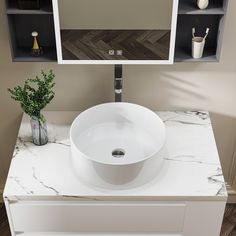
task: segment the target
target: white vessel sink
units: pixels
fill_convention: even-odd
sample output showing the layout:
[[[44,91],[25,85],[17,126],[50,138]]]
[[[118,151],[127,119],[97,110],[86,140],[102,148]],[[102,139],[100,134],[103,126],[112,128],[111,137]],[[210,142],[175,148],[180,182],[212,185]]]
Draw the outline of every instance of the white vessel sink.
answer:
[[[101,187],[107,184],[114,185],[127,185],[127,183],[142,184],[151,179],[158,171],[162,162],[161,158],[158,154],[164,145],[165,139],[165,128],[163,122],[155,113],[148,109],[138,105],[127,103],[107,103],[95,106],[79,114],[72,124],[70,132],[73,165],[79,176],[85,181],[94,185]]]

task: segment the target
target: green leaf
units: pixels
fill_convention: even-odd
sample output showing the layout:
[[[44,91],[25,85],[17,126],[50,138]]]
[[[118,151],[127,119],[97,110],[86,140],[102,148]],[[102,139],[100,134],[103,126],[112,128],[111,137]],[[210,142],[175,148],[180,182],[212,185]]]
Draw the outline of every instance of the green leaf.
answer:
[[[37,117],[38,119],[42,119],[41,112],[41,110],[45,108],[47,104],[49,104],[54,97],[56,93],[52,90],[55,85],[54,78],[55,80],[55,75],[51,69],[48,73],[45,73],[42,69],[41,74],[41,76],[37,76],[34,78],[30,78],[25,81],[23,87],[17,86],[12,89],[7,89],[10,94],[12,99],[19,102],[23,111],[27,114],[32,117],[33,116]]]

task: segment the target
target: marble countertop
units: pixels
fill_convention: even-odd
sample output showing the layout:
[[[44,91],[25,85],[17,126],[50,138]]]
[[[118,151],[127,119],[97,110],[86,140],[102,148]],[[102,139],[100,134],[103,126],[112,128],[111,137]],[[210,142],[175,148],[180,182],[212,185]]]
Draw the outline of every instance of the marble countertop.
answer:
[[[56,199],[79,200],[98,200],[102,201],[125,200],[181,200],[185,201],[190,200],[201,200],[224,201],[227,199],[227,194],[219,158],[210,119],[208,112],[190,112],[156,112],[164,122],[166,126],[167,135],[166,148],[167,152],[163,153],[164,157],[164,163],[162,168],[156,177],[150,182],[142,186],[134,188],[120,190],[104,189],[88,185],[78,178],[73,169],[71,161],[69,134],[70,125],[79,112],[44,112],[48,123],[49,143],[44,146],[35,146],[31,140],[31,131],[28,117],[24,114],[19,132],[4,191],[4,196],[10,200],[52,200]]]

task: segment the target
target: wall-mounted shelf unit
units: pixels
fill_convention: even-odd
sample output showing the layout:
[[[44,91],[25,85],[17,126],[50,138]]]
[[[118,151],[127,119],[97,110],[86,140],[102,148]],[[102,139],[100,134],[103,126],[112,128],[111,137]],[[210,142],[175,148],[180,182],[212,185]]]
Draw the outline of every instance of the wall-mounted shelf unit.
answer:
[[[215,62],[219,61],[222,43],[224,25],[228,2],[230,0],[209,0],[210,3],[207,9],[203,10],[198,9],[196,2],[196,0],[179,0],[179,5],[177,17],[177,24],[174,61],[177,62]],[[12,52],[12,60],[16,62],[49,62],[57,61],[56,45],[54,25],[54,17],[52,4],[52,0],[40,0],[40,9],[36,10],[25,10],[19,9],[17,2],[19,0],[5,0],[6,4],[6,12],[9,24],[10,40]],[[207,27],[211,29],[207,38],[204,53],[202,59],[193,59],[191,54],[192,40],[192,35],[191,33],[194,26],[196,29],[196,35],[200,36],[204,35]],[[31,34],[33,30],[39,32],[38,41],[43,50],[43,54],[39,56],[32,56],[31,51],[33,40]]]
[[[53,15],[52,4],[52,0],[41,0],[41,5],[39,10],[25,10],[19,9],[17,4],[17,0],[6,0],[6,11],[9,25],[9,29],[11,45],[12,56],[12,60],[16,62],[50,62],[57,61],[56,51],[56,47]],[[39,45],[43,48],[43,53],[39,56],[35,56],[31,54],[31,50],[33,43],[33,39],[31,35],[32,31],[37,31],[39,34],[38,39]]]
[[[203,10],[198,9],[196,2],[196,0],[179,0],[179,6],[177,20],[176,44],[175,47],[175,62],[215,62],[219,61],[220,54],[222,41],[225,16],[228,0],[211,0],[209,5],[207,9]],[[192,28],[195,27],[196,31],[196,35],[204,36],[207,27],[210,28],[210,31],[206,41],[204,53],[202,58],[198,59],[194,59],[191,54],[192,40]]]

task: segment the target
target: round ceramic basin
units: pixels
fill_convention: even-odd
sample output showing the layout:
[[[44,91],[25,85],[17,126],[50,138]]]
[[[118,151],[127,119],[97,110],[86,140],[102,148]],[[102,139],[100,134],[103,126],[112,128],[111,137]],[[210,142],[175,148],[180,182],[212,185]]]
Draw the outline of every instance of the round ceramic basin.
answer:
[[[73,165],[78,175],[85,181],[94,185],[101,186],[107,183],[114,185],[124,185],[131,182],[142,184],[152,178],[160,168],[162,158],[158,154],[164,145],[165,139],[165,128],[164,124],[157,114],[146,108],[139,105],[127,103],[107,103],[95,106],[79,114],[77,118],[73,121],[70,131],[71,146]]]

